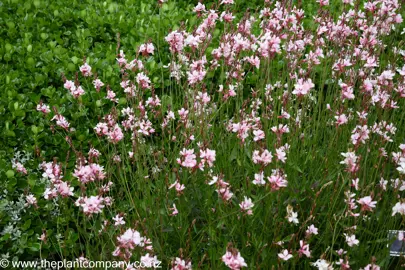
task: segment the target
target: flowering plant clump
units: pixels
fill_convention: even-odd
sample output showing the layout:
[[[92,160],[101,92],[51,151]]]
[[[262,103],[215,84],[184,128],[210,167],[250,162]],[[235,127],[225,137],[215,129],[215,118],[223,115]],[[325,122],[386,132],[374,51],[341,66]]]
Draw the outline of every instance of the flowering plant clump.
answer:
[[[76,70],[61,74],[58,90],[64,97],[62,103],[51,97],[42,97],[33,110],[39,123],[51,136],[35,137],[35,155],[16,153],[11,161],[10,179],[18,178],[16,189],[22,191],[16,201],[7,200],[7,192],[1,196],[0,210],[10,216],[1,232],[0,249],[10,246],[13,241],[25,241],[36,247],[19,253],[53,257],[82,256],[88,259],[159,262],[171,269],[250,269],[311,267],[321,269],[376,269],[395,266],[387,259],[387,248],[391,240],[385,239],[388,230],[401,229],[405,224],[405,146],[403,109],[405,105],[405,53],[400,37],[403,8],[397,0],[334,3],[327,1],[317,1],[308,6],[276,1],[264,1],[245,13],[239,13],[241,1],[224,0],[217,3],[199,3],[191,8],[193,20],[170,26],[162,37],[146,39],[136,46],[124,42],[125,36],[119,35],[113,65],[98,66],[95,57],[85,57]],[[160,0],[155,6],[163,13],[170,5]],[[29,230],[32,222],[40,222],[40,228]],[[20,222],[22,212],[31,217],[24,222]],[[25,240],[18,235],[28,230]]]

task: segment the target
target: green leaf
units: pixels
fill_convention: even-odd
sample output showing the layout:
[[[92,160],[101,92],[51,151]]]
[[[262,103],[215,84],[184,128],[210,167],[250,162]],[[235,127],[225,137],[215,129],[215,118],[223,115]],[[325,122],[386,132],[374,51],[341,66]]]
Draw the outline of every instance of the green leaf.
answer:
[[[31,223],[31,219],[26,220],[25,222],[21,228],[24,232],[25,231],[30,227]]]
[[[34,243],[28,248],[32,251],[35,252],[39,251],[41,247],[40,243]]]

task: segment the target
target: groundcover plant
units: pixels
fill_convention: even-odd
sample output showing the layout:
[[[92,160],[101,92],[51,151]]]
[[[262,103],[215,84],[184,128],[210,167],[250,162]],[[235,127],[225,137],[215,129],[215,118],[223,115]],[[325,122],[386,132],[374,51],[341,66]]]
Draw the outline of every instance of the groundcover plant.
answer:
[[[0,4],[3,43],[1,49],[2,80],[1,121],[2,132],[0,175],[0,254],[6,260],[35,260],[126,261],[125,269],[136,269],[141,261],[144,269],[158,265],[166,269],[394,269],[405,264],[404,257],[390,257],[390,246],[394,239],[388,236],[388,231],[405,229],[405,134],[405,60],[403,20],[404,9],[398,0],[354,1],[243,1],[231,0],[194,2],[180,1],[117,1],[52,4],[36,0],[32,2],[6,1]],[[45,30],[51,18],[53,27],[51,31]],[[403,234],[398,232],[398,241],[405,241]],[[18,20],[13,20],[11,11],[16,12]]]

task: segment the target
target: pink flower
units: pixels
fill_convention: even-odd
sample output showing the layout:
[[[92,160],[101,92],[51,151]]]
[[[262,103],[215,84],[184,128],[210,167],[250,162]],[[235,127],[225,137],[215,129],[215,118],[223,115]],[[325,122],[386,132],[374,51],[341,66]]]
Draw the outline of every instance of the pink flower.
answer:
[[[395,75],[395,73],[390,70],[386,70],[381,73],[381,74],[378,78],[378,80],[382,82],[385,81],[389,81],[393,80],[393,78]]]
[[[149,55],[147,54],[152,54],[153,56],[154,52],[154,48],[155,49],[153,44],[151,43],[145,43],[147,44],[142,44],[139,49],[139,53],[140,53],[145,56]]]
[[[348,252],[342,249],[338,249],[340,250],[336,250],[336,253],[340,256],[345,255],[343,254],[348,254],[346,253]]]
[[[265,137],[265,135],[264,131],[263,131],[259,129],[258,130],[254,130],[253,132],[254,136],[254,141],[258,141],[264,139]]]
[[[346,239],[347,244],[351,247],[355,245],[358,245],[359,244],[359,240],[357,240],[355,235],[350,235],[344,234]]]
[[[377,265],[373,263],[374,264],[369,264],[363,268],[365,269],[363,270],[380,270],[380,267]]]
[[[190,85],[193,85],[197,83],[197,82],[201,82],[204,78],[206,74],[206,71],[204,70],[198,71],[200,70],[194,70],[190,72],[187,72],[188,77],[188,81]]]
[[[249,62],[250,64],[258,69],[260,68],[260,59],[256,56],[251,56],[249,57],[245,57],[245,61]]]
[[[237,95],[235,89],[236,88],[235,85],[229,85],[229,89],[227,93],[223,96],[225,97],[223,98],[234,97]]]
[[[212,167],[214,162],[216,158],[216,154],[215,150],[206,149],[204,152],[204,150],[200,150],[200,155],[202,167],[204,166],[204,163],[207,163],[209,167]]]
[[[114,226],[116,226],[125,225],[125,222],[123,216],[119,214],[117,214],[114,218],[113,216],[114,223],[115,221]]]
[[[261,172],[259,173],[254,175],[255,180],[254,178],[253,183],[253,184],[258,185],[265,185],[264,174],[265,173]]]
[[[108,125],[105,123],[98,123],[94,129],[97,135],[101,136],[102,135],[107,135],[108,133]]]
[[[95,148],[91,148],[88,153],[89,157],[92,158],[96,158],[100,157],[101,153],[96,149]]]
[[[183,121],[186,120],[188,115],[189,111],[184,109],[185,108],[180,108],[182,109],[178,110],[178,113],[180,117]]]
[[[222,256],[222,260],[230,269],[234,270],[238,270],[244,267],[247,267],[247,264],[246,264],[244,259],[241,255],[239,251],[235,249],[231,249],[233,250],[227,250],[225,254],[225,255]]]
[[[114,128],[107,134],[109,140],[114,144],[118,143],[120,141],[124,138],[124,134],[122,132],[121,128],[120,128],[117,123]]]
[[[318,235],[318,230],[313,224],[309,226],[308,227],[306,231],[306,234],[309,235],[315,234],[313,235]]]
[[[321,7],[324,6],[328,6],[329,4],[329,0],[317,0],[317,1],[320,5]]]
[[[30,206],[32,205],[36,206],[37,204],[37,200],[33,194],[30,194],[26,196],[26,201],[28,202],[24,205],[26,206]]]
[[[192,269],[192,265],[190,260],[186,261],[180,258],[176,257],[174,261],[172,262],[172,266],[171,270],[190,270]]]
[[[169,215],[171,216],[175,216],[179,213],[177,208],[176,207],[176,206],[173,202],[173,207],[168,209],[172,211],[173,212]]]
[[[195,7],[194,6],[193,12],[199,13],[206,12],[206,10],[205,5],[199,2]]]
[[[285,133],[289,133],[289,127],[286,125],[279,124],[278,128],[277,126],[273,126],[271,129],[275,134],[280,135],[284,134]]]
[[[359,190],[359,185],[358,187],[359,183],[359,178],[355,178],[357,179],[353,179],[352,182],[351,186],[355,188],[355,190]]]
[[[141,133],[147,136],[148,136],[154,133],[155,131],[152,127],[152,123],[148,120],[142,120],[139,122],[139,126],[138,133]]]
[[[260,154],[261,153],[257,150],[256,149],[253,153],[252,159],[255,164],[262,164],[266,166],[266,165],[270,164],[272,160],[272,156],[271,152],[270,152],[266,149]]]
[[[37,239],[39,240],[45,243],[46,243],[46,231],[44,230],[40,237]]]
[[[351,211],[357,209],[357,205],[356,205],[354,197],[355,197],[355,194],[350,192],[351,191],[346,191],[345,193],[345,197],[346,197],[344,201],[347,203],[349,208],[348,212],[353,216],[358,216],[361,214],[357,213],[354,213]]]
[[[245,195],[244,200],[245,201],[242,201],[239,205],[242,211],[246,213],[247,215],[251,215],[253,214],[252,209],[254,207],[254,203],[252,203],[252,201],[249,197],[248,199]]]
[[[49,200],[57,197],[57,189],[55,188],[46,188],[43,195],[46,200]]]
[[[205,105],[209,103],[211,99],[209,95],[205,92],[200,92],[199,90],[197,97],[196,95],[196,100],[200,101],[201,103]]]
[[[37,105],[36,110],[41,112],[45,114],[48,114],[50,111],[50,107],[48,105],[41,103]]]
[[[141,256],[140,260],[142,265],[146,266],[148,268],[156,268],[153,266],[157,265],[156,266],[161,262],[157,259],[157,256],[153,256],[153,258],[148,252],[145,256]]]
[[[353,100],[355,97],[353,93],[353,87],[350,86],[344,83],[340,82],[339,84],[342,89],[342,100],[348,99],[349,100]]]
[[[103,198],[102,199],[105,206],[111,206],[113,202],[113,198],[108,196]]]
[[[149,78],[142,72],[140,73],[138,73],[136,77],[136,80],[139,86],[144,89],[150,89],[151,87],[151,82]]]
[[[104,167],[94,163],[93,163],[89,165],[81,166],[77,167],[74,172],[73,175],[75,177],[84,184],[95,181],[96,180],[101,180],[105,179],[106,175],[104,171]]]
[[[83,212],[87,215],[91,215],[95,213],[101,213],[103,208],[104,208],[104,203],[103,205],[104,199],[99,196],[93,196],[89,197],[79,197],[74,205],[82,207]]]
[[[169,43],[170,47],[170,51],[173,53],[178,53],[182,51],[184,47],[184,32],[174,31],[170,33],[169,34],[169,35],[165,37],[165,40]]]
[[[169,185],[169,189],[172,189],[173,187],[177,190],[176,191],[178,194],[179,195],[182,193],[185,188],[185,185],[184,184],[180,184],[180,183],[177,179],[170,187]]]
[[[235,17],[231,12],[227,12],[225,11],[221,13],[220,20],[226,22],[230,23],[231,22],[232,22]]]
[[[291,93],[298,96],[302,96],[307,95],[312,88],[314,88],[315,85],[313,84],[311,79],[309,77],[309,79],[304,81],[304,79],[299,79],[295,85],[294,91]]]
[[[251,124],[250,124],[245,121],[244,121],[240,123],[231,123],[231,128],[232,132],[237,133],[238,133],[237,137],[243,140],[242,141],[243,143],[245,140],[249,135],[249,133],[248,133],[251,128]]]
[[[281,147],[276,149],[276,155],[275,153],[277,160],[278,160],[282,162],[282,163],[286,163],[285,162],[287,158],[286,155],[285,147],[283,146]]]
[[[298,251],[299,256],[305,255],[305,256],[309,258],[310,256],[311,258],[311,251],[309,249],[309,244],[307,244],[302,240],[300,240],[300,249]]]
[[[222,0],[221,3],[222,4],[234,4],[234,0]]]
[[[373,208],[375,208],[377,202],[372,200],[371,196],[367,196],[358,200],[358,203],[362,206],[361,209],[363,211],[373,211]]]
[[[178,164],[179,164],[184,167],[191,168],[195,167],[197,165],[196,156],[194,153],[194,149],[190,149],[188,150],[184,148],[183,149],[180,153],[181,157],[181,158],[177,159]]]
[[[61,127],[67,130],[69,128],[70,124],[66,119],[65,117],[59,114],[55,115],[51,120],[51,121],[56,120],[56,124]]]
[[[145,104],[147,104],[145,105],[152,108],[156,107],[161,106],[161,102],[158,96],[156,95],[153,97],[149,97]]]
[[[91,65],[90,67],[87,62],[85,64],[80,67],[80,70],[82,74],[84,77],[88,77],[92,75],[91,69]]]
[[[12,167],[16,169],[16,171],[25,175],[29,174],[28,173],[26,169],[22,163],[18,162],[13,162],[13,163]]]
[[[66,80],[64,84],[64,88],[70,91],[72,88],[75,88],[75,85],[73,81],[67,80]]]
[[[282,175],[279,171],[275,170],[274,170],[271,176],[267,178],[270,184],[273,191],[276,190],[278,190],[283,187],[287,187],[288,183],[287,178],[286,180],[286,175]]]
[[[353,65],[352,64],[348,59],[338,59],[338,60],[333,66],[333,70],[337,71],[342,72],[345,70],[345,67],[349,67]]]
[[[124,89],[130,86],[130,81],[128,80],[122,80],[120,84],[120,86]]]
[[[110,88],[109,90],[108,88],[107,93],[106,99],[108,99],[116,103],[118,103],[118,98],[116,98],[116,96],[115,92],[113,92]]]
[[[85,94],[85,93],[84,89],[80,86],[76,87],[77,86],[72,86],[74,87],[70,88],[70,93],[74,96],[72,97],[77,98]]]
[[[370,139],[369,138],[369,134],[370,132],[367,125],[362,125],[364,126],[357,125],[353,131],[352,130],[351,140],[354,145],[356,145],[361,144],[359,143],[365,144],[366,140]]]
[[[403,216],[405,215],[405,203],[402,202],[398,202],[392,209],[393,212],[392,215],[393,216],[398,213]]]
[[[101,87],[105,85],[104,84],[100,79],[97,79],[93,81],[93,84],[97,91],[100,91]]]
[[[40,166],[41,166],[41,169],[45,172],[42,174],[42,178],[43,177],[50,180],[53,183],[58,183],[62,177],[62,172],[61,165],[57,163],[51,162],[45,163],[47,162],[43,162]]]
[[[113,182],[109,181],[111,182],[107,182],[109,183],[103,185],[100,189],[100,192],[105,193],[109,192],[113,184]]]
[[[276,53],[281,53],[281,49],[280,44],[281,44],[281,40],[279,36],[276,36],[269,31],[263,35],[262,36],[258,42],[259,47],[258,51],[262,57],[267,58],[268,58]]]
[[[62,197],[64,197],[73,196],[73,192],[74,188],[72,187],[66,182],[61,181],[60,183],[56,185],[57,191]]]
[[[118,61],[118,62],[120,66],[121,67],[126,65],[127,64],[127,60],[125,59],[125,55],[122,49],[121,51],[120,49],[120,53],[118,54],[118,58],[115,59]]]
[[[141,237],[140,233],[138,231],[131,229],[127,229],[121,236],[117,237],[117,240],[120,248],[129,249],[133,249],[137,246],[143,246],[144,244],[144,237]]]
[[[346,115],[345,114],[342,114],[335,116],[336,121],[336,125],[340,126],[346,124],[348,121],[348,119]]]
[[[352,173],[356,172],[358,169],[359,168],[357,163],[356,163],[358,158],[354,152],[348,152],[346,153],[342,153],[340,154],[346,158],[344,160],[340,162],[340,164],[344,164],[347,166],[347,170]]]
[[[228,201],[232,198],[233,194],[228,187],[223,187],[225,188],[220,188],[215,191],[219,194],[218,195],[223,199],[221,200]]]

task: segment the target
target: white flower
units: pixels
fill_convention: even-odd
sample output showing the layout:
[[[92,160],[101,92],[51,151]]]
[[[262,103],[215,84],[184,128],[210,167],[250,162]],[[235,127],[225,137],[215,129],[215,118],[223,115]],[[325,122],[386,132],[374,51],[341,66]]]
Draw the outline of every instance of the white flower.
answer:
[[[313,235],[318,235],[318,228],[316,228],[313,224],[309,226],[308,227],[308,228],[306,232],[308,235],[315,234]]]
[[[400,164],[399,162],[399,167],[397,167],[398,172],[401,174],[405,174],[405,161],[402,161],[402,158]]]
[[[125,223],[124,219],[123,218],[123,217],[118,214],[114,217],[113,218],[113,219],[115,222],[114,226],[124,225]]]
[[[327,261],[323,259],[318,259],[316,262],[312,263],[311,264],[316,267],[320,270],[333,270],[332,264]]]
[[[359,240],[357,240],[355,235],[351,235],[343,234],[345,235],[347,244],[351,247],[355,245],[358,245],[359,244]]]
[[[265,185],[266,182],[264,180],[264,173],[262,172],[259,173],[254,175],[255,180],[253,180],[253,184],[258,185]]]
[[[293,222],[291,223],[298,224],[299,222],[298,217],[298,213],[293,211],[293,207],[290,205],[288,205],[287,208],[287,218],[290,223]]]
[[[403,203],[397,202],[399,203],[395,203],[397,204],[392,208],[393,212],[392,216],[393,216],[398,213],[402,215],[405,215],[405,203]]]
[[[293,257],[288,251],[289,250],[285,249],[280,253],[279,252],[278,257],[285,261],[287,261]]]

